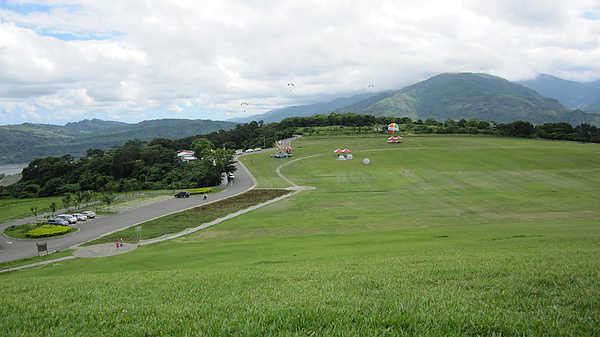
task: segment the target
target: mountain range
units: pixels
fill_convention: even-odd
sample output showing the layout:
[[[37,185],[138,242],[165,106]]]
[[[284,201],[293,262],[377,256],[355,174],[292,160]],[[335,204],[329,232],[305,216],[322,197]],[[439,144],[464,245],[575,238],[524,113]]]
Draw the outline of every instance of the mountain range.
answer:
[[[139,139],[143,141],[149,141],[155,138],[179,139],[191,136],[206,134],[221,130],[229,130],[235,128],[237,123],[226,121],[174,119],[148,120],[133,124],[96,119],[68,123],[63,126],[58,125],[25,123],[17,125],[6,125],[0,126],[0,164],[29,162],[37,157],[58,156],[70,154],[77,158],[85,155],[88,149],[93,148],[107,150],[116,145],[123,145],[127,140]]]
[[[575,125],[586,123],[600,125],[600,113],[592,113],[600,110],[600,82],[580,83],[563,80],[547,75],[539,76],[534,80],[515,83],[493,75],[477,73],[448,73],[439,75],[396,91],[389,91],[376,94],[363,94],[329,102],[273,110],[261,115],[257,115],[246,118],[246,120],[262,120],[266,122],[276,122],[287,117],[350,112],[380,116],[410,117],[414,120],[432,118],[442,121],[451,118],[456,120],[473,118],[501,123],[510,123],[518,120],[530,122],[534,124],[565,122]],[[572,110],[565,105],[576,106],[589,111]],[[540,94],[535,88],[545,93]]]
[[[272,110],[264,114],[224,121],[169,119],[145,121],[133,124],[95,119],[69,123],[64,126],[26,123],[18,125],[0,125],[0,164],[29,162],[37,157],[71,155],[78,157],[84,156],[88,148],[110,149],[113,145],[123,145],[127,140],[137,139],[149,141],[155,138],[177,139],[210,133],[214,131],[233,129],[239,123],[246,123],[251,121],[278,122],[287,117],[308,116],[322,114],[351,112],[379,116],[409,117],[414,120],[433,118],[442,121],[449,119],[470,119],[485,120],[500,123],[509,123],[520,120],[536,124],[566,122],[575,126],[584,123],[600,126],[600,81],[585,83],[573,82],[542,74],[532,80],[515,83],[493,75],[477,73],[445,73],[399,90],[376,93],[364,93],[327,102]]]
[[[544,96],[554,98],[566,107],[570,109],[580,109],[586,111],[591,111],[600,112],[600,80],[584,83],[565,80],[551,75],[543,74],[538,74],[535,79],[516,82],[533,90]]]

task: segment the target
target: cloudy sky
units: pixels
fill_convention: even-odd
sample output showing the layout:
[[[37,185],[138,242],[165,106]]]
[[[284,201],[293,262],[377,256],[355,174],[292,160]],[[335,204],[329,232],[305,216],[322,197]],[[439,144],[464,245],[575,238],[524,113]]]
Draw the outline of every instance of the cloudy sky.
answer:
[[[125,0],[0,0],[0,125],[28,122],[59,124],[93,118],[128,122],[164,118],[184,118],[221,120],[262,113],[277,108],[318,102],[362,92],[398,89],[444,72],[485,72],[516,81],[535,77],[536,73],[544,73],[575,81],[592,81],[600,78],[600,0],[319,0]]]

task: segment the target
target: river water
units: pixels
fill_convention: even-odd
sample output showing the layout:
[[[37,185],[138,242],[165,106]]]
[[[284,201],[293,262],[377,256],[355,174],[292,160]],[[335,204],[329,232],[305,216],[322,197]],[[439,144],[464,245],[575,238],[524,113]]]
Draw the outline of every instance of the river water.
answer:
[[[0,173],[4,173],[6,175],[20,174],[22,172],[23,168],[27,166],[29,164],[8,164],[4,165],[0,165]]]

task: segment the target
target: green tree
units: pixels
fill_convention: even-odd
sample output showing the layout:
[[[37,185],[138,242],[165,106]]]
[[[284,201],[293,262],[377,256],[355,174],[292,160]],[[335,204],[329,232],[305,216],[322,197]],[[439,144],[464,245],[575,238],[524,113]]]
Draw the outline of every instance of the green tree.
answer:
[[[234,151],[222,149],[210,150],[212,149],[206,149],[202,154],[201,166],[202,166],[205,175],[204,179],[208,185],[216,185],[220,183],[222,173],[231,172],[235,172],[236,168],[234,165],[233,155]]]
[[[109,190],[101,193],[101,197],[100,200],[107,205],[107,211],[109,211],[110,207],[110,206],[114,201],[116,199],[116,195],[113,191]]]
[[[215,149],[215,147],[213,143],[209,140],[205,138],[198,138],[193,142],[191,146],[191,150],[195,152],[196,157],[200,158],[200,157],[203,152],[204,151],[208,149],[209,150]]]
[[[99,149],[95,149],[91,148],[86,151],[86,157],[92,159],[90,158],[95,158],[104,156],[105,152],[106,151]]]
[[[73,197],[71,193],[67,193],[62,197],[61,201],[65,209],[66,210],[68,210],[70,208],[71,204],[73,201]]]
[[[31,207],[31,209],[30,209],[33,214],[34,214],[36,222],[37,222],[38,208],[39,207]]]
[[[33,198],[38,196],[40,191],[40,186],[36,184],[28,184],[22,188],[20,193],[19,198]]]
[[[65,183],[64,179],[61,177],[57,177],[50,180],[44,185],[43,186],[40,192],[40,196],[44,197],[49,196],[57,195],[58,194],[60,189]]]
[[[53,202],[49,205],[52,213],[52,216],[54,216],[54,213],[57,211],[58,207],[57,203],[55,202]]]

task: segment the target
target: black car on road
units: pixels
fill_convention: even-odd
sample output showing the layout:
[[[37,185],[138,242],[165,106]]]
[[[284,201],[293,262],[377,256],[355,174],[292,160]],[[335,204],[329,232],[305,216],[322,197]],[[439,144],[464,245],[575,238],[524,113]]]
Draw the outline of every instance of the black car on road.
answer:
[[[186,191],[181,191],[183,192],[180,192],[174,195],[177,198],[188,198],[190,196],[190,192]]]

